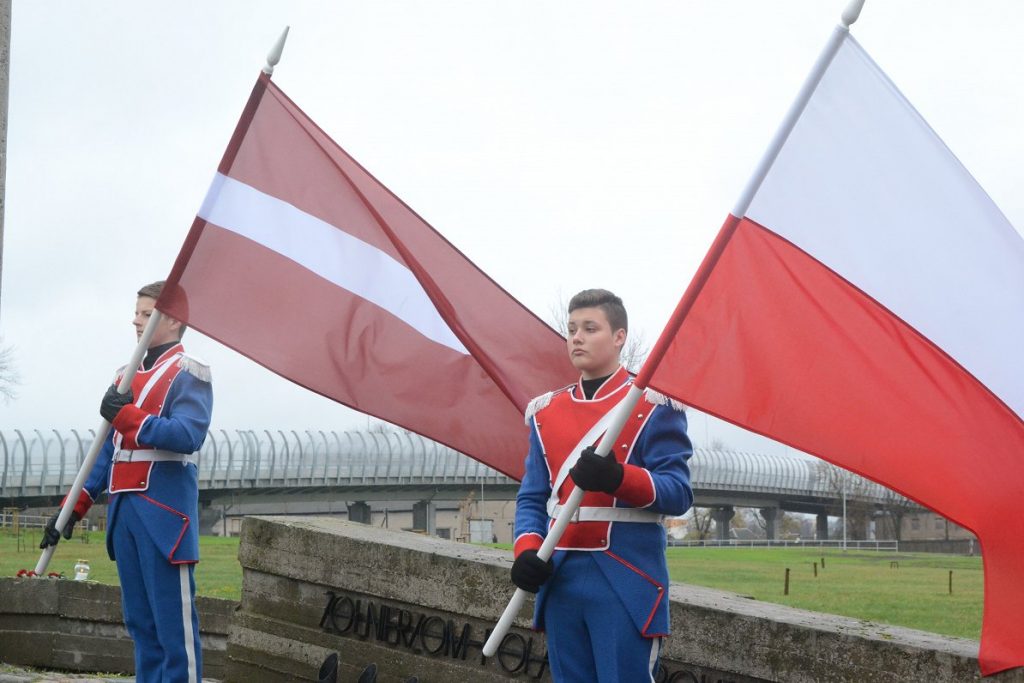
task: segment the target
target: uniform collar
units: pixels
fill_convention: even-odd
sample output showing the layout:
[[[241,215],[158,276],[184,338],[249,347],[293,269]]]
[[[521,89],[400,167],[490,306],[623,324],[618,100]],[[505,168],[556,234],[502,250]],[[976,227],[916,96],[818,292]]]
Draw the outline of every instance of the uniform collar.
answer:
[[[601,400],[614,393],[622,387],[630,382],[632,378],[625,368],[620,365],[616,371],[599,387],[590,400],[596,401]],[[582,384],[582,375],[573,388],[573,398],[577,400],[587,400],[583,391]]]
[[[145,361],[140,366],[140,370],[145,371],[149,371],[165,362],[175,354],[184,352],[183,345],[179,342],[174,342],[156,347],[151,348],[147,353],[147,357],[154,352],[159,353],[149,368],[145,368]]]

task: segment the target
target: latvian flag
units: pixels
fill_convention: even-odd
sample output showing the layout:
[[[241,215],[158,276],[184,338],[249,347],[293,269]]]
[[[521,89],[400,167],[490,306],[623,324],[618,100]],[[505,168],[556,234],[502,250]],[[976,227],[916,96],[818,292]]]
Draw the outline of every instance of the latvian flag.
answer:
[[[985,675],[1024,664],[1024,358],[1024,240],[948,148],[844,27],[839,28],[735,212],[730,215],[637,381],[726,420],[817,456],[899,491],[978,535],[983,551],[986,585],[980,660]]]
[[[527,436],[521,415],[531,397],[564,383],[573,375],[562,338],[488,277],[329,138],[265,75],[261,74],[156,307],[305,388],[448,445],[514,477],[521,477]]]

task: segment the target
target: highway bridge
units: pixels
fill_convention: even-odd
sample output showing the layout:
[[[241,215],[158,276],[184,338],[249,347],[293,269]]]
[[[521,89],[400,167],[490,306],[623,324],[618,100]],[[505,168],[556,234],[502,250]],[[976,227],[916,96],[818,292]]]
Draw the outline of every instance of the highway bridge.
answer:
[[[274,501],[403,500],[457,501],[486,485],[487,499],[513,500],[518,486],[516,481],[452,449],[408,431],[384,429],[355,431],[301,430],[237,430],[213,429],[197,455],[201,501],[206,507],[243,501],[273,506]],[[774,519],[779,510],[818,514],[819,537],[827,536],[827,514],[838,515],[844,487],[849,501],[881,510],[894,503],[906,506],[908,502],[876,484],[803,455],[771,455],[730,450],[697,448],[690,462],[696,507],[711,508],[720,529],[726,530],[735,507],[759,508],[769,525],[769,537],[774,536]],[[37,507],[57,504],[71,485],[94,435],[91,430],[0,429],[0,501],[4,506]]]

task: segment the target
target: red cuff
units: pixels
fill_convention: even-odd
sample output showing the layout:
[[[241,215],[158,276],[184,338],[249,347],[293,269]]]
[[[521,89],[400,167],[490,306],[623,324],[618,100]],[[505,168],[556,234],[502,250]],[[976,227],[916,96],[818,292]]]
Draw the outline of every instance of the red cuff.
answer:
[[[543,537],[536,533],[524,533],[515,540],[514,547],[514,557],[518,558],[520,554],[526,550],[539,550],[543,543]]]
[[[151,415],[135,405],[130,404],[122,407],[112,422],[112,426],[125,437],[137,442],[137,433],[145,419]]]
[[[656,493],[650,473],[645,469],[635,465],[623,464],[623,480],[613,496],[636,508],[642,508],[653,504],[656,498]]]
[[[86,490],[82,489],[80,492],[78,499],[73,509],[80,519],[84,518],[94,501]],[[65,496],[61,503],[62,509],[67,499],[67,496]]]

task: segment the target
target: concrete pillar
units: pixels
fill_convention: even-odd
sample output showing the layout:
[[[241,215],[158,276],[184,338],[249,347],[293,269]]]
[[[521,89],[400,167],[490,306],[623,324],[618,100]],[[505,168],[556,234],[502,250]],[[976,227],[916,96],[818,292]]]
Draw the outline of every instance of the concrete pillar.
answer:
[[[349,521],[366,524],[371,524],[371,510],[369,504],[363,501],[358,501],[347,505]]]
[[[817,523],[816,536],[816,540],[828,540],[829,536],[828,529],[828,516],[826,512],[819,512],[816,519]]]
[[[716,538],[719,540],[729,540],[730,523],[735,514],[735,512],[732,506],[719,506],[712,509],[712,517],[715,522],[716,530]]]
[[[765,522],[766,539],[773,540],[777,538],[776,521],[779,514],[779,508],[775,507],[766,507],[760,509],[760,513]]]
[[[215,528],[219,525],[222,520],[222,511],[208,504],[200,505],[199,514],[198,525],[199,535],[213,535],[215,532]]]
[[[413,530],[418,531],[422,531],[431,536],[436,535],[436,509],[434,504],[429,501],[419,501],[413,505]]]
[[[854,512],[849,515],[850,523],[849,531],[850,533],[850,540],[866,540],[870,538],[870,515],[866,512]]]

